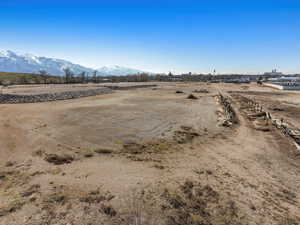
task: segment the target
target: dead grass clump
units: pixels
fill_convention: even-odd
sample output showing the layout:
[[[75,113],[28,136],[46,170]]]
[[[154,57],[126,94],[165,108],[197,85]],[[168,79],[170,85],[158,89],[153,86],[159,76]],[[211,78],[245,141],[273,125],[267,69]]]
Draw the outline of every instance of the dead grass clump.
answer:
[[[21,200],[16,200],[12,202],[7,206],[2,208],[0,208],[0,217],[6,216],[7,215],[11,213],[13,213],[22,208],[25,204],[25,202]]]
[[[100,154],[112,154],[113,152],[113,150],[109,149],[104,149],[100,148],[102,149],[97,149],[93,152]]]
[[[280,224],[283,225],[300,225],[300,224],[299,220],[292,218],[289,216],[285,216],[287,217],[283,218]]]
[[[199,136],[201,135],[197,132],[191,127],[185,126],[181,126],[181,130],[175,131],[173,137],[173,138],[177,143],[182,144],[192,141],[194,138]]]
[[[280,112],[285,110],[282,108],[276,107],[272,107],[274,108],[269,108],[270,110],[275,111],[279,111]]]
[[[110,194],[111,193],[101,193],[99,188],[95,190],[91,191],[87,193],[81,193],[81,196],[79,197],[79,201],[91,204],[96,204],[100,203],[104,201],[108,201],[112,200],[115,196]]]
[[[97,191],[92,191],[90,192],[86,195],[79,198],[80,203],[81,202],[90,203],[88,204],[93,204],[102,202],[106,200],[111,200],[112,198],[104,196],[106,195],[101,195],[99,190],[95,190]]]
[[[165,169],[165,166],[164,166],[160,164],[155,164],[154,167],[161,170]]]
[[[149,142],[146,146],[147,152],[150,153],[162,153],[166,151],[170,150],[171,146],[171,143],[168,142],[164,140],[160,140],[153,142]]]
[[[45,151],[40,149],[38,150],[33,152],[32,154],[33,156],[42,157],[45,153]]]
[[[46,161],[53,164],[57,165],[68,164],[73,162],[74,158],[72,156],[65,154],[65,155],[49,154],[48,154],[45,158]]]
[[[35,193],[39,192],[40,188],[40,185],[36,184],[31,186],[29,188],[20,194],[22,195],[20,196],[24,197],[28,197],[34,194]]]
[[[199,98],[195,96],[196,95],[191,94],[189,95],[188,95],[187,99],[192,99],[195,100]]]
[[[5,167],[11,167],[15,165],[16,163],[17,162],[9,161],[5,163]]]
[[[102,212],[107,215],[111,217],[113,217],[117,215],[117,213],[115,209],[110,205],[102,204],[100,208],[101,212]]]
[[[131,142],[124,143],[123,146],[123,151],[127,153],[134,154],[139,154],[143,153],[146,148],[146,146],[142,144],[137,143],[132,141],[133,142],[129,141]]]
[[[293,192],[287,189],[281,189],[280,192],[279,191],[276,195],[281,198],[296,203],[297,201],[297,195]]]
[[[13,171],[4,171],[0,172],[0,181],[3,181],[1,185],[1,187],[5,190],[15,187],[21,186],[27,183],[28,183],[31,178],[30,174],[26,172],[23,172],[15,170]]]
[[[46,172],[52,175],[58,175],[62,173],[64,171],[60,168],[57,168],[49,170]]]
[[[152,201],[153,199],[149,196],[145,196],[145,193],[134,193],[129,195],[128,199],[127,199],[123,202],[124,206],[123,206],[121,211],[119,212],[115,222],[117,222],[114,224],[127,225],[165,225],[165,219],[163,215],[162,216],[162,211],[158,205],[154,206]]]
[[[84,156],[86,158],[90,158],[94,156],[93,153],[85,153]]]
[[[177,209],[185,206],[186,204],[183,198],[176,192],[172,192],[168,190],[165,190],[165,194],[164,192],[165,197],[171,206],[172,208]]]
[[[163,196],[167,202],[166,209],[165,213],[167,217],[167,225],[201,225],[224,224],[237,225],[246,224],[243,219],[239,214],[238,209],[234,201],[227,201],[221,198],[220,194],[209,185],[203,186],[201,184],[190,181],[186,181],[180,188],[174,191],[166,190]]]
[[[89,196],[85,196],[78,199],[80,200],[78,201],[88,203],[90,204],[95,203],[99,203],[106,200],[107,199],[103,196],[101,196],[95,195],[97,196],[87,195]]]
[[[64,193],[60,192],[55,192],[51,194],[44,199],[44,203],[60,204],[64,205],[66,203],[68,199],[66,195]]]
[[[149,153],[145,153],[147,154],[127,154],[127,158],[133,161],[140,162],[152,162],[161,163],[162,161],[161,157],[160,156],[162,155],[156,155]],[[156,166],[153,167],[157,168]]]
[[[108,202],[109,200],[97,190],[87,194],[87,198],[80,198],[80,202],[89,204],[82,204],[77,209],[82,210],[86,213],[88,221],[102,221],[98,224],[142,225],[212,225],[216,224],[225,225],[246,225],[239,213],[238,208],[234,201],[224,200],[217,191],[208,185],[204,186],[198,183],[189,180],[173,190],[167,189],[159,196],[154,190],[143,190],[140,192],[135,192],[119,203],[122,204],[117,208]],[[75,201],[79,199],[75,197],[73,198],[68,195],[59,192],[50,196],[45,206],[50,216],[57,212],[57,206],[62,209],[64,202],[73,200]],[[66,203],[64,207],[69,207]],[[67,221],[73,223],[71,219]],[[97,198],[101,196],[103,198]]]
[[[123,152],[126,153],[137,155],[138,154],[146,153],[150,154],[161,153],[165,152],[171,149],[172,145],[171,143],[165,140],[161,139],[162,140],[157,140],[145,143],[129,142],[123,144]]]
[[[249,88],[249,86],[242,86],[239,88],[246,90],[250,89]]]
[[[0,179],[4,179],[11,175],[15,174],[15,172],[13,171],[1,171],[0,174]]]

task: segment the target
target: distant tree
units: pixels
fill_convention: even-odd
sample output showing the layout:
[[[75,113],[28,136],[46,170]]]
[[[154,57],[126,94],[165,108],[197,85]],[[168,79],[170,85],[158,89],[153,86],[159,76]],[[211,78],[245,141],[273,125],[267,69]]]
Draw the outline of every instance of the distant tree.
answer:
[[[263,78],[264,77],[260,76],[257,81],[257,84],[262,85],[263,83]]]
[[[85,73],[84,71],[79,74],[79,78],[81,82],[81,83],[85,83],[86,81],[86,71]]]
[[[139,74],[139,75],[141,83],[142,82],[148,82],[149,80],[149,75],[146,73],[143,73]]]
[[[35,84],[40,84],[41,82],[41,80],[39,76],[33,76],[32,78],[32,82]]]
[[[73,78],[74,74],[73,73],[70,69],[71,68],[66,67],[68,68],[64,68],[63,70],[65,74],[65,81],[66,83],[70,83],[73,82]]]
[[[85,77],[87,83],[89,83],[91,80],[91,78],[88,72],[86,72]]]
[[[45,70],[39,70],[39,74],[42,75],[48,75],[48,72]]]
[[[92,76],[93,76],[92,78],[92,82],[96,83],[97,81],[97,75],[98,71],[96,70],[94,71]]]
[[[21,76],[18,78],[18,82],[16,83],[23,84],[27,84],[28,82],[27,81],[27,77],[25,76]]]
[[[47,76],[48,74],[46,70],[39,70],[39,74],[41,75],[44,82],[45,85],[48,81],[48,77]]]

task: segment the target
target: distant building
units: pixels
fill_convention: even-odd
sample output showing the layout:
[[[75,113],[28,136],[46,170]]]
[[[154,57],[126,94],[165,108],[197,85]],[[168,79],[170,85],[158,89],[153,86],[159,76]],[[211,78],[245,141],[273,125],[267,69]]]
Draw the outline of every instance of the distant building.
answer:
[[[300,77],[292,76],[287,77],[281,76],[283,77],[269,78],[267,82],[264,83],[264,85],[282,90],[300,90]]]
[[[273,70],[271,71],[273,72],[267,72],[263,74],[266,75],[277,76],[281,76],[284,74],[280,72],[276,72],[278,71],[275,69]]]
[[[278,78],[272,78],[268,79],[269,81],[274,82],[300,82],[300,77],[280,77]]]

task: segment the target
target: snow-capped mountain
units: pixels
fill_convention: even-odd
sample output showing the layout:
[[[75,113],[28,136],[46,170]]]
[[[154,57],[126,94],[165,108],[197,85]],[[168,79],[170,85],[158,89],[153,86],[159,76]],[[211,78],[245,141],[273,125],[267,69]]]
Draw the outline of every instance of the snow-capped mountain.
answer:
[[[39,71],[44,70],[49,74],[54,75],[64,75],[64,69],[69,68],[74,74],[78,74],[82,72],[92,73],[95,69],[90,68],[79,65],[65,60],[52,58],[42,57],[35,56],[31,54],[21,54],[11,51],[0,51],[0,72],[7,72],[30,73],[39,73]],[[104,67],[97,69],[99,75],[103,76],[114,75],[124,75],[140,73],[143,72],[138,70],[117,66],[113,66],[111,67]]]
[[[143,71],[135,69],[124,67],[119,66],[115,65],[116,66],[108,66],[110,67],[105,66],[97,69],[99,75],[108,75],[106,74],[118,76],[134,74],[143,73]]]
[[[84,71],[92,73],[93,69],[87,68],[77,64],[74,64],[68,61],[59,59],[49,58],[43,57],[39,57],[29,54],[20,54],[10,51],[0,51],[0,72],[9,72],[32,73],[37,73],[41,70],[45,70],[48,74],[55,75],[64,75],[63,69],[68,68],[72,70],[76,74]]]

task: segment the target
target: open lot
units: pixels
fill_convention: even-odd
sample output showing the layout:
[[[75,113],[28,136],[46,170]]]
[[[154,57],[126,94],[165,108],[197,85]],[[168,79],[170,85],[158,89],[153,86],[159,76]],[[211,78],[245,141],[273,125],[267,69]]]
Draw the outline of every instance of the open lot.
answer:
[[[245,106],[244,98],[255,100],[276,118],[282,118],[296,129],[300,128],[300,92],[287,92],[250,84],[162,83],[157,83],[156,87],[122,90],[116,90],[112,93],[70,100],[27,104],[0,104],[0,224],[6,225],[71,224],[86,224],[185,225],[189,224],[202,225],[274,224],[283,225],[300,225],[300,152],[295,146],[292,140],[262,118],[250,119],[251,109]],[[16,87],[4,91],[15,94],[35,94],[78,89],[95,88],[84,86],[69,87],[63,86]],[[236,123],[224,123],[227,117],[226,111],[219,98],[220,93],[228,99],[235,113]],[[190,94],[194,95],[196,99],[187,99]],[[258,124],[265,129],[257,129]]]

